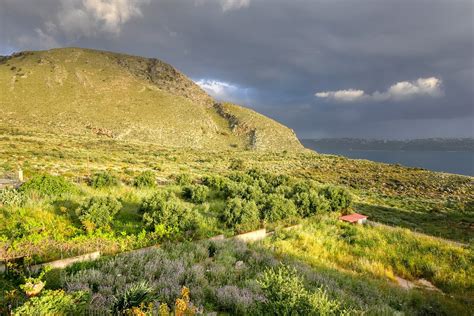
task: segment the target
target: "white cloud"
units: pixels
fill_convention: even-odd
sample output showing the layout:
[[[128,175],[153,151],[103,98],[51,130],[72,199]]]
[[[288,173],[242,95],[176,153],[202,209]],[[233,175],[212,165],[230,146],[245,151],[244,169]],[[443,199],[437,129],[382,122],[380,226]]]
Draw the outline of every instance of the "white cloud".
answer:
[[[231,96],[238,92],[239,88],[236,86],[229,83],[215,80],[201,79],[196,82],[199,86],[213,97],[220,100],[227,100],[231,98]]]
[[[420,78],[414,81],[404,81],[396,83],[391,86],[384,92],[375,91],[374,93],[370,94],[365,93],[365,91],[361,90],[350,89],[346,90],[328,91],[314,93],[316,97],[331,100],[338,102],[376,101],[387,101],[392,100],[399,101],[421,96],[438,97],[443,96],[442,85],[442,80],[435,77],[430,77],[428,78]]]
[[[222,101],[230,102],[238,104],[249,104],[252,102],[255,91],[251,88],[242,87],[234,84],[222,81],[209,79],[201,79],[195,82],[210,95],[217,100]]]
[[[95,21],[102,23],[103,30],[113,33],[119,33],[122,25],[132,18],[135,17],[141,17],[142,13],[139,6],[145,2],[142,0],[83,0],[82,3],[86,13],[92,15]]]
[[[435,97],[438,97],[442,95],[442,89],[441,91],[442,81],[434,76],[429,78],[420,78],[413,82],[403,81],[404,82],[399,82],[391,86],[386,93],[388,98],[400,99],[409,98],[415,96],[419,96],[423,95]]]
[[[220,4],[221,2],[222,9],[224,12],[227,11],[245,8],[249,6],[250,4],[250,0],[219,0]]]
[[[251,0],[195,0],[196,5],[197,4],[210,3],[215,3],[221,6],[222,11],[224,12],[241,9],[249,7],[250,3]]]
[[[51,16],[42,26],[35,29],[35,36],[21,36],[19,39],[20,46],[28,47],[47,48],[55,47],[59,46],[57,39],[77,40],[82,37],[90,37],[105,34],[117,36],[121,31],[124,24],[134,18],[138,18],[142,16],[141,7],[146,4],[151,0],[59,0],[58,12],[52,12]]]
[[[364,97],[364,91],[362,90],[358,90],[351,89],[347,90],[329,91],[323,92],[319,92],[315,94],[318,97],[323,98],[327,98],[336,100],[344,102],[351,102],[356,101]]]

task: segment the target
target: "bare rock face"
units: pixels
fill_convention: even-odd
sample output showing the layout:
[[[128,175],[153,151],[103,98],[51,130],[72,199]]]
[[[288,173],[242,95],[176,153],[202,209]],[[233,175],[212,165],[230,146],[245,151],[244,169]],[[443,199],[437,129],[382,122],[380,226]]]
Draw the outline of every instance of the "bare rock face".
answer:
[[[117,55],[117,63],[122,67],[139,78],[146,80],[167,91],[173,94],[185,97],[205,106],[211,106],[213,102],[211,97],[204,92],[199,86],[189,79],[183,74],[170,65],[154,58],[149,59],[145,58],[123,55]]]

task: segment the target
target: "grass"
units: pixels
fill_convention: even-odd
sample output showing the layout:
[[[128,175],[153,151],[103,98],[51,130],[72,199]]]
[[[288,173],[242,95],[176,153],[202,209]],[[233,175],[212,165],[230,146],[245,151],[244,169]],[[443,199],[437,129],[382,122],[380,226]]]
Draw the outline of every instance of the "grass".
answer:
[[[413,280],[424,278],[432,282],[441,289],[449,293],[458,293],[466,296],[474,288],[473,269],[471,264],[474,259],[471,249],[424,235],[417,235],[409,230],[400,228],[388,229],[382,226],[355,226],[340,222],[335,217],[310,219],[303,225],[303,229],[295,233],[283,234],[280,240],[278,236],[271,242],[271,246],[283,254],[291,254],[307,257],[308,261],[351,270],[374,277],[385,278],[394,280],[394,275]]]

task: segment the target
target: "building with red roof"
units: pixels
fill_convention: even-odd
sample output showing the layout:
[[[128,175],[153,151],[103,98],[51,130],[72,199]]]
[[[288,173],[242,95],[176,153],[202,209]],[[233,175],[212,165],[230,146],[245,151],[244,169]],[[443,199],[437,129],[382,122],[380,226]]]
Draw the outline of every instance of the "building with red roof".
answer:
[[[351,223],[364,224],[366,223],[368,217],[364,215],[356,213],[352,213],[354,214],[345,215],[340,217],[339,219],[343,221]]]

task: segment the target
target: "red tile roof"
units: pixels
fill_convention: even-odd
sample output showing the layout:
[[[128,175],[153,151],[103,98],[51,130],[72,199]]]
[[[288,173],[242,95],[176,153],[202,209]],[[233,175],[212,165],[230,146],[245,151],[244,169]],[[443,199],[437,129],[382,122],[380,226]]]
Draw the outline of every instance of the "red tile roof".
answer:
[[[367,216],[356,213],[353,213],[353,214],[342,216],[338,219],[345,221],[353,223],[359,221],[357,220],[367,219]]]

